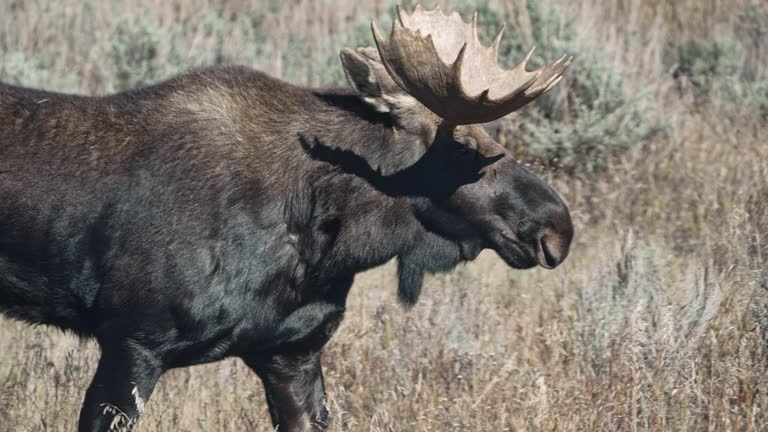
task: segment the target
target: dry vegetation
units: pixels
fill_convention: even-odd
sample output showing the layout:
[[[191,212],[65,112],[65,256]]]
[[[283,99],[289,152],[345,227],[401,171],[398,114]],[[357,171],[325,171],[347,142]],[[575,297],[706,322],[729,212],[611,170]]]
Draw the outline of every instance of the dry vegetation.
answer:
[[[346,320],[328,347],[325,364],[333,431],[674,430],[768,430],[768,128],[768,5],[757,0],[587,0],[511,1],[447,2],[443,6],[482,10],[489,28],[502,20],[510,22],[508,54],[515,56],[520,46],[536,42],[546,55],[565,48],[577,55],[570,76],[551,97],[490,127],[500,140],[556,186],[572,208],[578,231],[569,260],[556,270],[512,271],[490,252],[450,274],[431,277],[419,306],[405,312],[395,302],[393,269],[388,266],[360,276],[350,296]],[[244,0],[106,2],[5,0],[0,6],[0,80],[67,91],[101,93],[154,81],[196,64],[243,62],[298,83],[341,84],[342,73],[335,54],[342,45],[368,43],[366,20],[371,16],[386,24],[391,2],[328,1],[248,2]],[[97,361],[98,347],[55,330],[0,320],[0,431],[74,431],[80,402]],[[239,360],[229,361],[167,373],[149,403],[139,431],[270,430],[260,383]]]

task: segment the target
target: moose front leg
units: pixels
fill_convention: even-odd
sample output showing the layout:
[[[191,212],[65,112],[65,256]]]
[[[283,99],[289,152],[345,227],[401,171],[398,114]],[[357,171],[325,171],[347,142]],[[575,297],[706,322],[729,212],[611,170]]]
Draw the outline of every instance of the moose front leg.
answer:
[[[343,303],[352,281],[351,277],[338,280],[331,292],[335,294],[330,302],[322,302],[310,303],[295,310],[284,319],[276,330],[271,345],[258,351],[248,353],[242,356],[245,362],[263,381],[273,425],[281,432],[296,432],[323,431],[327,430],[328,414],[325,404],[325,393],[321,362],[323,348],[338,327],[343,318],[344,312]]]
[[[87,391],[80,415],[78,432],[130,431],[141,413],[144,401],[148,399],[163,371],[160,363],[152,353],[142,347],[126,342],[117,344],[101,345],[102,354],[94,377]]]
[[[310,353],[274,355],[266,359],[246,358],[246,363],[257,373],[264,383],[269,410],[273,424],[279,432],[306,432],[325,431],[327,427],[328,412],[325,406],[325,394],[321,363],[321,350]]]

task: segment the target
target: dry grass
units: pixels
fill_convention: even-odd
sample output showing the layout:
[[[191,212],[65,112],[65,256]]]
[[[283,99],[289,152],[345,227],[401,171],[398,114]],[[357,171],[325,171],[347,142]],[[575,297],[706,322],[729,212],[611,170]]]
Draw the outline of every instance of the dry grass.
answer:
[[[708,29],[727,35],[741,34],[738,13],[766,6],[757,2],[716,0],[675,2],[587,1],[574,5],[551,0],[572,18],[582,44],[606,54],[616,72],[653,95],[659,115],[671,121],[670,131],[637,150],[614,159],[601,174],[572,176],[553,171],[541,171],[571,205],[578,233],[569,259],[556,270],[512,271],[491,252],[447,275],[430,277],[419,305],[405,312],[395,303],[393,267],[387,266],[359,276],[349,298],[347,317],[326,351],[325,364],[333,431],[684,430],[743,431],[768,430],[768,154],[766,119],[741,102],[715,95],[703,101],[685,82],[673,81],[661,58],[677,38],[705,38]],[[79,406],[99,355],[96,346],[53,330],[0,320],[0,431],[74,431]],[[260,383],[239,360],[173,371],[164,376],[148,405],[139,431],[271,430]],[[73,3],[55,7],[35,2],[13,2],[25,7],[0,6],[4,26],[14,19],[19,30],[12,35],[0,32],[3,47],[16,46],[29,57],[49,56],[52,62],[43,70],[66,74],[59,87],[103,92],[115,86],[100,58],[108,55],[105,43],[80,43],[81,32],[92,26],[96,39],[109,38],[110,11],[96,1],[90,13]],[[298,82],[311,82],[320,53],[304,59],[302,72],[293,75],[280,68],[298,60],[286,57],[287,24],[304,32],[324,52],[334,52],[358,17],[387,13],[388,2],[369,4],[296,1],[289,8],[264,12],[275,35],[264,43],[275,50],[250,57],[239,52],[237,37],[218,51]],[[143,2],[193,54],[193,62],[208,63],[216,50],[216,38],[181,22],[193,22],[213,7],[238,14],[253,7],[240,2]],[[765,45],[746,45],[740,53],[753,53],[739,61],[740,70],[765,78]],[[26,84],[45,85],[30,73]],[[518,1],[499,4],[515,12]],[[52,38],[67,28],[75,29],[59,39]],[[514,126],[514,117],[500,128]]]

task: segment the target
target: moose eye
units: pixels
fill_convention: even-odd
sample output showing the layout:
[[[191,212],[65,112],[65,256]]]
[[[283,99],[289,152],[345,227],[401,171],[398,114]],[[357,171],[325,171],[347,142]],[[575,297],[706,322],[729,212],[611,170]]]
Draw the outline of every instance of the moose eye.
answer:
[[[472,151],[477,149],[477,145],[475,140],[469,136],[464,138],[458,139],[456,141],[455,147],[458,153],[462,155],[467,155]]]

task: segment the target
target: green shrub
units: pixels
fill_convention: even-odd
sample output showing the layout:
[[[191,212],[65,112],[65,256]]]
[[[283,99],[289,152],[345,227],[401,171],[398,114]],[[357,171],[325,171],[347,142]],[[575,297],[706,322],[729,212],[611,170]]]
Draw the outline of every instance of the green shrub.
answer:
[[[544,62],[552,62],[564,53],[575,56],[567,77],[554,89],[508,120],[502,122],[499,139],[508,145],[518,158],[532,158],[542,165],[560,167],[573,172],[590,172],[602,170],[610,158],[628,151],[639,149],[653,137],[667,129],[665,123],[655,114],[655,104],[650,94],[633,92],[625,79],[615,67],[604,59],[598,47],[579,45],[572,22],[562,16],[553,7],[545,7],[539,0],[525,1],[525,7],[508,20],[518,23],[517,28],[505,34],[500,47],[500,62],[507,67],[511,67],[521,60],[531,46],[537,47],[536,53],[529,63],[529,70],[543,66]],[[485,29],[496,27],[505,17],[489,6],[483,12],[498,22],[484,24]],[[529,26],[519,25],[526,19],[530,22]],[[526,27],[531,30],[527,33],[522,30]]]
[[[317,36],[309,32],[301,33],[292,33],[288,35],[287,46],[283,53],[283,77],[289,81],[315,86],[346,86],[346,81],[339,57],[340,50],[344,47],[354,48],[358,47],[375,46],[370,27],[371,19],[375,19],[381,30],[388,34],[393,19],[387,14],[394,13],[394,1],[390,1],[381,7],[384,17],[364,16],[360,15],[348,17],[341,32],[333,34],[326,34],[321,40],[317,40]],[[406,7],[409,11],[414,8]]]
[[[65,73],[61,71],[53,71],[52,62],[49,56],[39,56],[36,58],[32,58],[22,51],[12,51],[0,54],[0,80],[9,83],[29,87],[33,87],[54,88],[60,91],[69,92],[76,92],[79,88],[79,80],[76,74],[72,73]]]
[[[735,43],[727,40],[690,40],[684,42],[676,48],[675,62],[673,76],[676,79],[686,78],[700,93],[707,94],[711,88],[714,80],[733,76],[737,74],[738,69]]]
[[[744,110],[755,112],[764,119],[768,119],[768,80],[760,79],[761,74],[750,55],[750,47],[727,39],[717,39],[713,40],[692,40],[683,42],[675,51],[673,76],[681,90],[686,82],[693,88],[696,101],[699,106],[709,103],[717,103],[727,106],[725,113],[732,119],[744,114]],[[741,101],[733,105],[732,101]]]
[[[183,62],[176,47],[174,35],[168,33],[157,23],[142,15],[138,15],[122,20],[117,24],[111,39],[109,54],[114,71],[113,89],[118,91],[151,84],[173,75],[183,68]],[[161,57],[160,52],[161,43],[167,44],[169,48]]]
[[[753,81],[762,80],[768,80],[768,65],[765,60],[768,56],[768,45],[764,42],[768,40],[768,5],[764,2],[752,2],[745,5],[744,10],[736,14],[735,20],[734,39],[738,41],[744,52],[745,61],[741,72],[742,78]]]
[[[749,109],[755,112],[764,120],[768,120],[768,80],[761,80],[763,81],[749,82],[744,86],[742,93],[743,100],[746,102]]]

